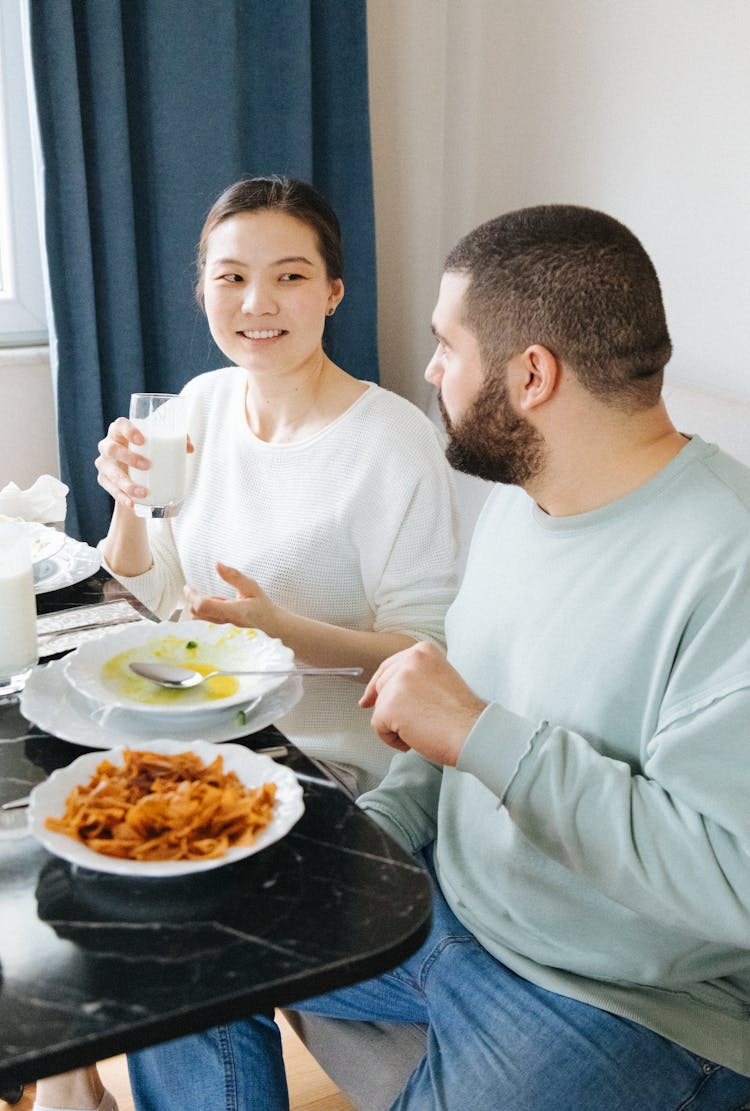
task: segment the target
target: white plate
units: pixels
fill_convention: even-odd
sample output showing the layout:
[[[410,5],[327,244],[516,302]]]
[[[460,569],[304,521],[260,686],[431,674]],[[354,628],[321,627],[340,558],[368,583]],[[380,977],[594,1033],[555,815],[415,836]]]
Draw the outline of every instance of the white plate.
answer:
[[[97,707],[82,697],[66,681],[64,671],[67,657],[35,668],[26,684],[21,696],[20,709],[26,719],[56,737],[90,748],[109,749],[124,744],[135,745],[160,737],[183,739],[197,731],[206,742],[217,743],[233,740],[261,730],[275,723],[298,703],[303,693],[302,678],[293,676],[280,686],[265,694],[245,712],[245,723],[236,724],[237,708],[232,708],[205,718],[194,717],[187,726],[181,721],[157,719],[120,710]]]
[[[161,622],[155,625],[136,624],[110,632],[82,645],[68,657],[65,669],[66,680],[82,695],[104,708],[127,709],[129,713],[156,718],[163,722],[180,719],[184,721],[235,706],[242,706],[284,682],[284,676],[249,676],[237,678],[238,687],[234,694],[212,700],[207,698],[205,685],[182,691],[165,691],[156,685],[129,672],[127,665],[130,661],[157,662],[190,666],[194,663],[210,664],[221,669],[293,667],[294,654],[282,641],[267,636],[262,631],[200,621],[181,622]],[[119,669],[124,678],[106,679],[103,675],[103,666],[122,653],[129,653]],[[140,692],[155,692],[170,699],[169,703],[153,704],[135,700]],[[197,649],[187,648],[190,643],[197,644]]]
[[[63,545],[55,555],[42,561],[34,566],[35,591],[38,595],[79,583],[97,572],[102,564],[98,550],[72,538],[63,536]]]
[[[62,817],[67,796],[76,785],[87,783],[101,761],[106,758],[116,765],[122,765],[124,747],[115,748],[104,755],[100,752],[84,754],[66,767],[54,771],[50,777],[31,791],[29,822],[32,834],[53,854],[81,867],[96,871],[120,875],[159,877],[183,875],[204,871],[232,863],[254,854],[283,837],[304,813],[302,788],[292,770],[240,745],[224,745],[221,750],[224,772],[234,771],[245,786],[252,787],[273,781],[277,786],[272,820],[251,845],[232,848],[221,858],[195,861],[136,861],[105,856],[90,849],[77,839],[48,830],[43,824],[48,816]],[[208,764],[216,757],[216,748],[202,740],[187,743],[157,738],[148,744],[148,751],[168,754],[191,751]]]

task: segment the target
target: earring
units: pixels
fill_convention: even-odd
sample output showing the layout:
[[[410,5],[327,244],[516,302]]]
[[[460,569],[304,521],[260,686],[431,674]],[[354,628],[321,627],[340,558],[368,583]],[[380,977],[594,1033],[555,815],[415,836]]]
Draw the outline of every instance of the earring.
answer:
[[[327,311],[326,315],[330,317],[334,315],[335,311],[335,306],[330,306]]]

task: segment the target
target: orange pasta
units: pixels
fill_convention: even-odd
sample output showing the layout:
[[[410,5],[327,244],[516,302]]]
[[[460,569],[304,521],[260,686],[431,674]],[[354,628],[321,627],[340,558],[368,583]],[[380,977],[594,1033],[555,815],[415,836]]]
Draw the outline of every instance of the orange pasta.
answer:
[[[230,847],[249,845],[272,818],[276,786],[272,782],[247,789],[234,772],[224,773],[221,754],[208,766],[193,752],[168,755],[124,749],[124,765],[118,766],[105,759],[98,765],[88,784],[76,786],[68,795],[63,818],[47,818],[46,828],[81,840],[88,848],[105,855],[141,861],[201,860],[223,856]]]

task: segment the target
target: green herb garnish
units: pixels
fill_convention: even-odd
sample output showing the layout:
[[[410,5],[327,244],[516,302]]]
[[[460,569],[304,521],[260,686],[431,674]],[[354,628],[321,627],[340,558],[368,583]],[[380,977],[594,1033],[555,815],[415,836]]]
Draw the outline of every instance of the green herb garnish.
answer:
[[[234,720],[235,725],[239,727],[245,725],[247,720],[247,716],[244,710],[239,710],[236,714]]]
[[[186,644],[186,648],[189,649],[197,649],[198,645],[199,644],[195,641],[190,640]]]

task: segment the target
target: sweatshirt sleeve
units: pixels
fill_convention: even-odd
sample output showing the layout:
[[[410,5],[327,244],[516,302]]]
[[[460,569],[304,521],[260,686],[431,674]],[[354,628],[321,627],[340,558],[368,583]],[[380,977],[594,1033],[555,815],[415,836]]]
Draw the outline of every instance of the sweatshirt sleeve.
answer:
[[[750,713],[750,676],[738,675],[735,684],[693,701],[680,716],[672,715],[648,745],[649,756],[641,772],[596,750],[582,735],[552,724],[521,719],[496,704],[489,706],[466,740],[457,768],[472,774],[498,796],[516,826],[538,850],[580,875],[611,899],[656,922],[745,949],[750,932],[750,806],[750,763],[747,754]]]
[[[413,853],[433,841],[436,837],[438,804],[442,779],[442,767],[430,762],[414,751],[396,754],[385,778],[379,787],[361,796],[356,803],[406,850]]]

